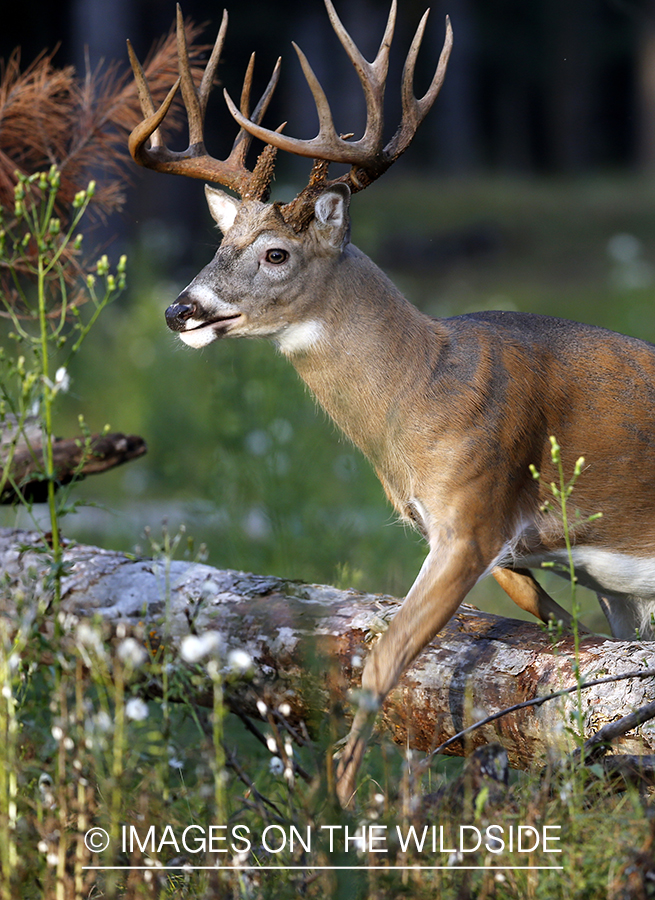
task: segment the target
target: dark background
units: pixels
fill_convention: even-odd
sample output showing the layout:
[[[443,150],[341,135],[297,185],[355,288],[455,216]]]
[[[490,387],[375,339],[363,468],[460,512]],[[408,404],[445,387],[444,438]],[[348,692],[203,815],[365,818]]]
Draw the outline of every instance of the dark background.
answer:
[[[484,169],[567,173],[608,166],[655,168],[655,0],[436,0],[421,58],[425,83],[430,76],[442,40],[444,14],[450,14],[455,32],[455,48],[445,87],[436,110],[422,130],[417,148],[403,165],[461,172]],[[319,0],[248,0],[230,7],[231,20],[221,73],[235,94],[250,50],[256,50],[262,80],[280,53],[284,61],[283,81],[269,123],[289,118],[288,133],[311,136],[312,106],[290,44],[293,39],[304,49],[343,119],[361,103],[346,66],[335,65],[339,48],[326,25],[326,14]],[[74,64],[83,72],[86,57],[94,68],[101,59],[125,59],[125,38],[129,35],[142,58],[154,40],[171,27],[175,4],[158,0],[76,0],[54,4],[37,0],[28,4],[6,4],[0,38],[0,56],[5,57],[20,43],[25,64],[43,49],[60,45],[57,62]],[[341,0],[337,10],[367,56],[371,56],[380,37],[388,7],[386,0]],[[389,91],[389,119],[393,122],[402,57],[424,7],[424,0],[402,0]],[[219,22],[222,5],[201,0],[186,0],[182,12],[197,21],[211,23],[206,35],[212,39]]]

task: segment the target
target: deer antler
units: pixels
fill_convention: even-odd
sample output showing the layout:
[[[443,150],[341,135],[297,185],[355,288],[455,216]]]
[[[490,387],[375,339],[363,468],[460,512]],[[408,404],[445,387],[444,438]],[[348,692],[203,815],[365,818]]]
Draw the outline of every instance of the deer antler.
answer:
[[[227,160],[218,160],[207,153],[204,142],[204,121],[208,97],[212,87],[216,69],[223,47],[228,20],[227,10],[224,13],[218,35],[198,89],[194,85],[190,70],[189,57],[182,13],[178,3],[176,25],[179,70],[180,75],[157,111],[155,108],[143,70],[128,40],[128,51],[137,87],[144,119],[132,132],[129,139],[130,154],[138,164],[157,171],[184,175],[220,184],[234,190],[245,199],[267,199],[273,168],[276,148],[268,144],[260,154],[253,170],[246,168],[245,161],[253,136],[241,127]],[[187,114],[189,133],[189,147],[183,151],[174,151],[165,146],[159,129],[180,86]],[[280,64],[278,60],[266,89],[250,118],[250,96],[254,66],[254,54],[252,54],[245,76],[241,96],[239,114],[250,124],[258,125],[267,108],[279,78]],[[150,147],[145,146],[150,138]]]
[[[383,142],[383,105],[390,49],[396,19],[396,0],[392,1],[386,28],[376,58],[370,63],[364,58],[339,19],[331,0],[324,0],[332,26],[356,71],[364,92],[367,112],[366,127],[363,136],[355,142],[337,134],[327,98],[304,53],[294,44],[306,79],[313,95],[319,119],[319,133],[314,139],[302,140],[271,131],[251,120],[238,110],[225,90],[224,94],[229,110],[240,126],[254,136],[280,149],[317,160],[351,164],[351,172],[329,183],[346,182],[353,193],[366,187],[386,171],[407,148],[438,95],[444,79],[453,39],[451,21],[446,17],[446,36],[436,71],[429,89],[420,100],[414,96],[414,77],[416,60],[423,37],[429,10],[425,12],[419,24],[406,59],[402,79],[402,120],[395,134],[385,146]],[[326,166],[315,166],[314,177],[303,193],[285,208],[285,219],[289,217],[286,211],[301,202],[306,192],[326,183]]]

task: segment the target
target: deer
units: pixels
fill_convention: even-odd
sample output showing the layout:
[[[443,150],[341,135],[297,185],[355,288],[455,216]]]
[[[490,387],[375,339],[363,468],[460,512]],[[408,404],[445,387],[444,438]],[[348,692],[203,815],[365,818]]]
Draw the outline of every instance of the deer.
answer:
[[[318,111],[319,131],[313,139],[295,138],[261,125],[280,72],[280,59],[252,115],[250,105],[254,57],[249,60],[238,108],[225,89],[223,99],[240,130],[225,161],[209,155],[203,139],[205,112],[227,28],[226,12],[199,87],[192,81],[182,13],[177,9],[179,77],[162,104],[155,109],[141,66],[129,48],[144,118],[128,139],[133,161],[152,170],[204,179],[208,209],[223,237],[214,256],[165,311],[166,324],[191,348],[203,348],[220,339],[268,338],[291,364],[333,421],[371,462],[398,517],[419,531],[427,543],[426,559],[388,629],[369,652],[362,672],[360,700],[337,766],[337,796],[344,807],[351,803],[375,713],[407,667],[449,621],[474,585],[490,573],[519,607],[545,622],[556,619],[570,626],[572,617],[541,586],[531,570],[568,561],[564,521],[549,509],[549,483],[557,478],[549,439],[554,435],[561,446],[562,471],[582,470],[574,492],[576,514],[568,524],[575,580],[596,592],[615,639],[654,639],[655,589],[655,345],[592,325],[528,313],[500,311],[433,319],[417,309],[350,239],[350,200],[382,175],[409,146],[442,87],[453,42],[450,20],[432,82],[421,99],[414,94],[414,72],[428,12],[421,18],[406,58],[401,81],[402,121],[386,144],[383,135],[383,104],[397,5],[393,0],[379,49],[372,63],[365,59],[338,17],[331,0],[324,0],[329,21],[357,74],[367,103],[364,135],[336,134],[330,104],[304,53],[293,44]],[[284,151],[313,160],[307,184],[290,203],[268,202],[276,152]],[[189,148],[177,152],[166,147],[159,129],[180,86],[189,125]],[[265,144],[251,169],[245,161],[254,138]],[[330,164],[348,165],[347,173],[329,179]]]

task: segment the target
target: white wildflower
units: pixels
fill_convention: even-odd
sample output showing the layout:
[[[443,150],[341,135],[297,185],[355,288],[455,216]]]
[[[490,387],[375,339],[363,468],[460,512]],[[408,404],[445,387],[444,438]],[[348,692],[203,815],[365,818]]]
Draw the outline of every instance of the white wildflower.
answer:
[[[148,706],[140,697],[133,697],[125,704],[125,713],[128,718],[135,721],[142,721],[146,719],[149,712]]]
[[[136,668],[142,665],[146,662],[148,655],[145,649],[137,640],[132,637],[126,637],[118,647],[117,654],[120,660],[126,665]]]
[[[183,659],[187,662],[192,663],[196,663],[209,656],[214,656],[219,654],[223,643],[220,634],[214,631],[208,631],[200,636],[196,635],[188,635],[184,637],[181,643],[180,651]]]
[[[85,657],[85,661],[90,668],[92,665],[88,658],[88,654],[84,651],[91,651],[97,658],[104,659],[107,655],[100,635],[98,631],[87,624],[83,622],[78,625],[76,633],[76,642]]]
[[[253,661],[250,655],[243,649],[234,649],[229,652],[227,659],[228,668],[232,671],[239,674],[244,674],[250,671],[253,667]]]
[[[93,723],[96,730],[106,733],[110,731],[112,728],[113,723],[111,718],[105,710],[100,710],[94,718]]]
[[[285,768],[284,764],[281,759],[277,756],[273,756],[269,763],[269,768],[270,772],[274,775],[280,775],[284,772]]]
[[[65,367],[59,367],[55,374],[55,382],[54,386],[56,391],[60,391],[65,394],[69,390],[71,381],[69,373]]]
[[[366,847],[365,832],[366,825],[361,825],[358,833],[357,831],[354,837],[354,842],[355,850],[360,854],[366,851]]]

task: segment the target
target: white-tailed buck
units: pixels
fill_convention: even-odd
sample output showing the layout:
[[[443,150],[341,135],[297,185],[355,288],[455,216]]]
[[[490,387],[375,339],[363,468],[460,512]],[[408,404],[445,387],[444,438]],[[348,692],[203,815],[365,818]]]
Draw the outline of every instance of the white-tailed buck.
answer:
[[[372,705],[380,704],[405,669],[450,618],[478,580],[491,573],[520,607],[543,619],[570,619],[528,572],[546,562],[567,562],[562,519],[544,507],[555,478],[548,436],[558,437],[567,480],[580,456],[586,461],[571,501],[579,514],[570,528],[578,581],[596,591],[615,637],[653,636],[651,615],[655,610],[655,346],[596,327],[529,314],[492,311],[437,320],[420,313],[349,239],[349,196],[372,183],[405,151],[441,88],[452,43],[450,23],[435,76],[424,98],[414,98],[414,69],[427,18],[422,18],[408,54],[402,79],[402,122],[388,143],[383,142],[383,100],[396,7],[394,0],[379,51],[372,64],[365,60],[340,22],[330,0],[325,0],[330,21],[359,77],[366,100],[367,124],[362,138],[336,134],[327,100],[303,53],[296,49],[318,110],[320,133],[311,140],[294,139],[260,124],[278,77],[279,65],[252,116],[249,111],[252,59],[245,80],[239,111],[226,93],[227,106],[241,128],[227,161],[209,157],[203,142],[203,118],[226,28],[226,15],[199,89],[191,79],[182,18],[178,8],[180,78],[161,107],[155,111],[140,65],[131,54],[145,118],[129,139],[135,161],[158,171],[187,175],[234,189],[241,200],[207,186],[208,208],[224,236],[215,256],[166,311],[167,324],[195,349],[224,337],[270,337],[334,420],[372,462],[397,513],[425,536],[430,551],[399,613],[369,655],[362,676],[363,695],[374,701],[360,705],[338,767],[338,794],[343,803],[349,802],[365,746]],[[290,204],[266,204],[276,148],[314,159],[310,182]],[[181,153],[166,149],[158,130],[180,83],[189,121],[189,148]],[[266,144],[251,172],[245,167],[246,154],[253,135]],[[330,162],[349,164],[349,173],[328,181]],[[531,464],[544,475],[540,481],[531,477]]]

